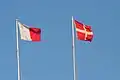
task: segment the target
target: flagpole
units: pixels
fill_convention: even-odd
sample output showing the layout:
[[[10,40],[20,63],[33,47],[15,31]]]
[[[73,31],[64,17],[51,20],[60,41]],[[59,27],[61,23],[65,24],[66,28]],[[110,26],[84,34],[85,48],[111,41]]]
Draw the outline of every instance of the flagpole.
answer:
[[[20,59],[19,61],[20,57],[19,52],[19,48],[18,35],[18,19],[16,19],[16,37],[17,49],[17,60],[18,72],[18,80],[22,80],[20,78]]]
[[[75,52],[75,41],[74,28],[74,20],[72,15],[72,52],[73,56],[72,54],[73,62],[73,66],[74,76],[74,80],[78,80],[76,78],[76,65]]]

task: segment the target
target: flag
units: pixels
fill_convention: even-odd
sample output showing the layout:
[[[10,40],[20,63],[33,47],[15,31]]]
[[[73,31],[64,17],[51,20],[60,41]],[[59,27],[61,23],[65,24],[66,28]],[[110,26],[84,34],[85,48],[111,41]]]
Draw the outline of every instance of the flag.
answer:
[[[81,23],[76,20],[74,20],[75,27],[76,29],[76,33],[78,40],[90,41],[91,42],[93,38],[93,32],[91,28],[91,26],[87,25],[85,25]]]
[[[40,41],[41,39],[41,34],[40,36],[41,32],[41,29],[40,28],[30,27],[26,26],[28,25],[21,24],[19,21],[18,23],[19,28],[20,32],[20,35],[22,40],[31,41]]]

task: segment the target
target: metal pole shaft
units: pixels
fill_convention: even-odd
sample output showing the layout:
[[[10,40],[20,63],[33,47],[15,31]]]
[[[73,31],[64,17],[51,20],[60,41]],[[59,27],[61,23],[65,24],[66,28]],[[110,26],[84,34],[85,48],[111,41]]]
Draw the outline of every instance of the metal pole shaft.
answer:
[[[20,60],[18,59],[20,59],[19,55],[20,57],[19,53],[19,49],[18,36],[18,20],[16,18],[16,37],[17,49],[17,60],[18,72],[18,80],[22,80],[20,78]]]
[[[73,59],[73,64],[74,76],[74,80],[76,80],[76,65],[75,52],[75,40],[74,29],[74,25],[73,16],[72,19],[72,45],[73,57],[72,55]]]

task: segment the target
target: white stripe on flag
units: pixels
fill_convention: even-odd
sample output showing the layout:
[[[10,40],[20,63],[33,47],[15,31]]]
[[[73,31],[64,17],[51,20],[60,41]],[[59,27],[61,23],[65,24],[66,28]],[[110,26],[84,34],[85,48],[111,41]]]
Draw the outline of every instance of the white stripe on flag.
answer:
[[[20,31],[21,39],[29,41],[33,41],[32,40],[30,36],[30,33],[29,28],[26,27],[19,22],[18,23]]]
[[[88,32],[84,30],[82,30],[78,28],[76,28],[76,31],[83,33],[87,33],[89,35],[93,35],[93,32]]]

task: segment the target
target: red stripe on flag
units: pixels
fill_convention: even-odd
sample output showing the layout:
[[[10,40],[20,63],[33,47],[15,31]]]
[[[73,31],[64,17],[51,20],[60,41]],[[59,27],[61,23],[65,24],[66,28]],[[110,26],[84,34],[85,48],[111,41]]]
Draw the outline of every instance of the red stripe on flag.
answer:
[[[84,25],[76,20],[74,20],[76,28],[83,30],[84,30],[83,26]]]
[[[41,32],[40,28],[29,28],[30,32],[30,34],[32,41],[40,41],[41,39]]]
[[[93,35],[87,35],[86,40],[86,41],[90,41],[91,42],[93,38]]]
[[[85,38],[85,34],[77,31],[77,36],[78,40],[84,40]]]
[[[85,28],[87,32],[92,32],[91,27],[92,26],[85,25]]]

